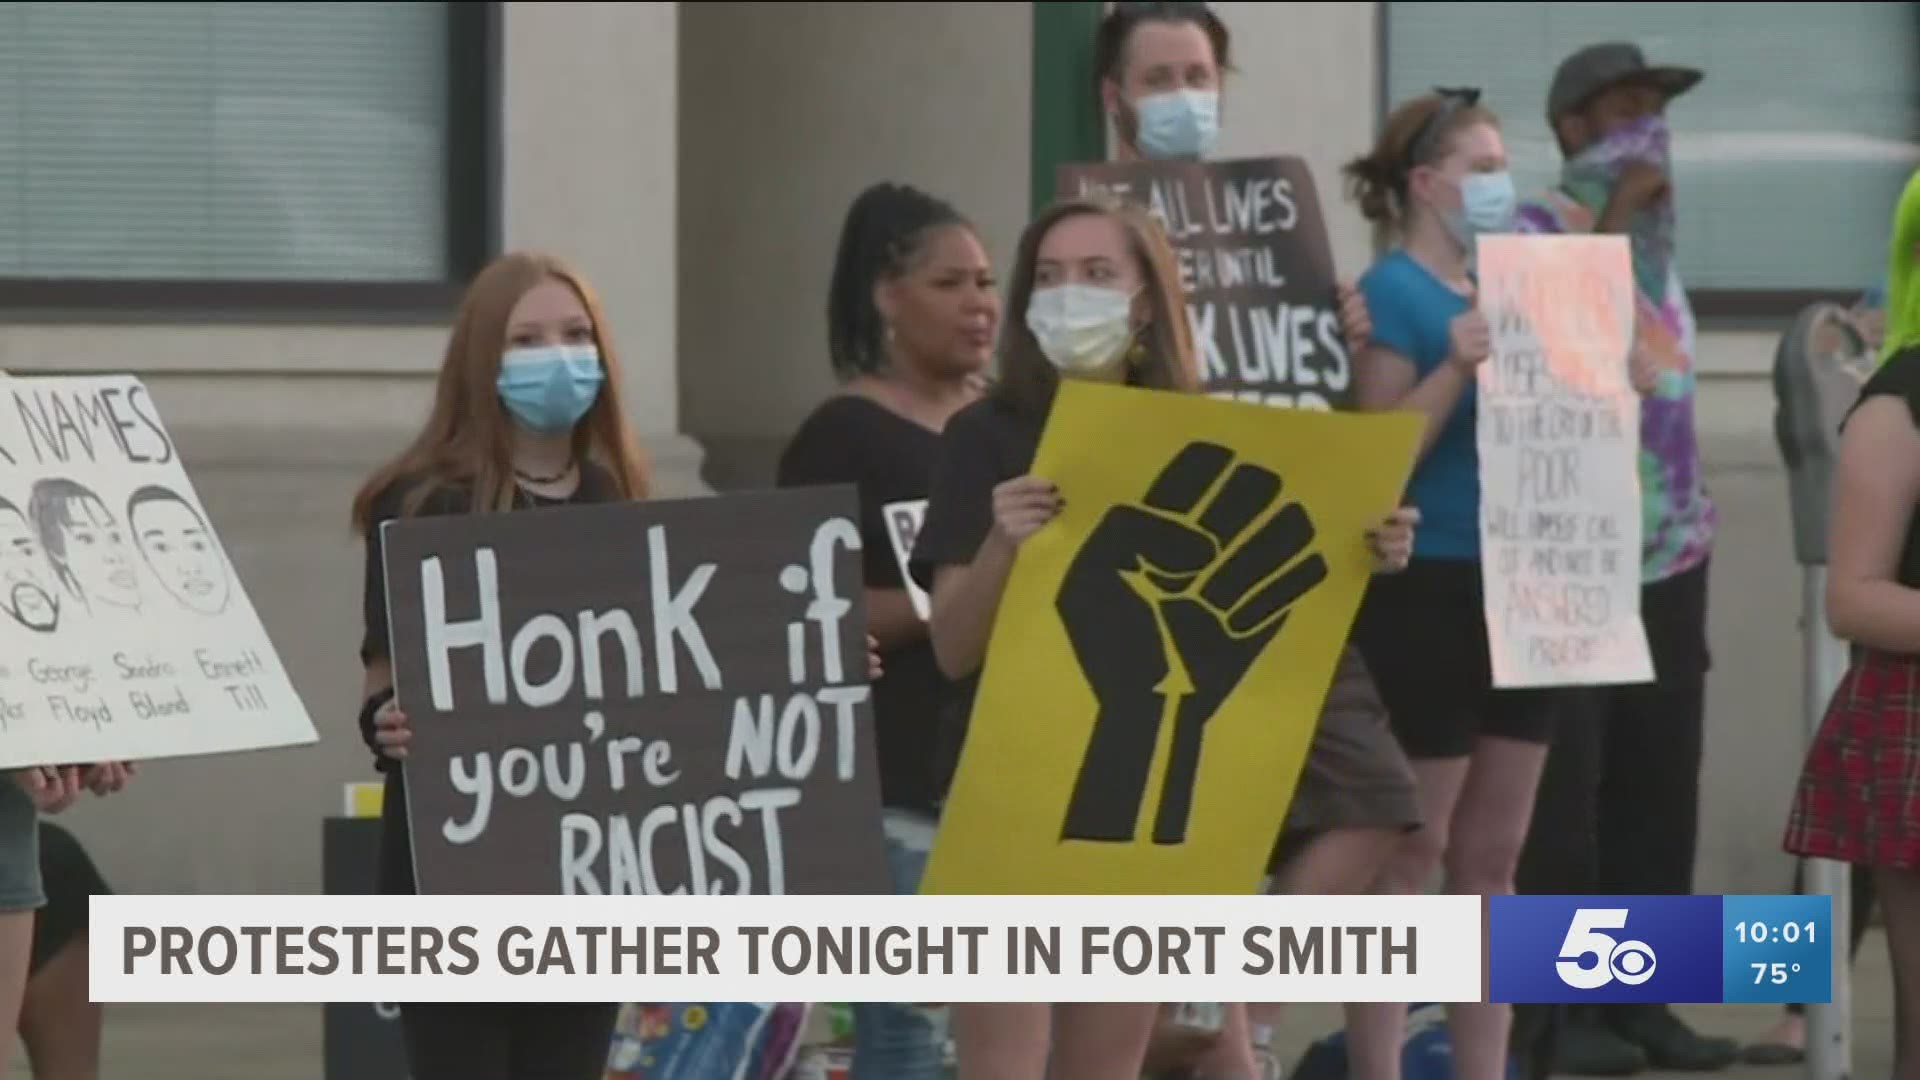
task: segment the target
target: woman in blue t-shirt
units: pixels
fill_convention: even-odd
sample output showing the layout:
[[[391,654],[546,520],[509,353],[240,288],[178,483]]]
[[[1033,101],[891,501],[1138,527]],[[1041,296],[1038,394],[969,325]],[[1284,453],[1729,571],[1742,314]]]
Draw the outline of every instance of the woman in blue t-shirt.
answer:
[[[1475,372],[1491,351],[1489,324],[1475,306],[1471,257],[1475,234],[1509,231],[1517,201],[1496,116],[1479,104],[1477,91],[1443,91],[1403,104],[1388,120],[1376,149],[1346,167],[1351,188],[1365,216],[1396,242],[1360,280],[1373,323],[1372,340],[1355,367],[1362,409],[1419,411],[1429,418],[1407,496],[1423,520],[1407,572],[1373,581],[1356,627],[1356,639],[1386,703],[1393,728],[1413,764],[1424,826],[1409,835],[1388,865],[1385,891],[1420,892],[1443,867],[1449,894],[1509,894],[1547,747],[1553,692],[1494,690],[1482,596],[1475,405]],[[1449,1019],[1459,1080],[1495,1080],[1504,1075],[1510,1010],[1502,1004],[1455,1006]],[[1364,1007],[1354,1019],[1355,1076],[1394,1076],[1405,1018],[1404,1005]]]

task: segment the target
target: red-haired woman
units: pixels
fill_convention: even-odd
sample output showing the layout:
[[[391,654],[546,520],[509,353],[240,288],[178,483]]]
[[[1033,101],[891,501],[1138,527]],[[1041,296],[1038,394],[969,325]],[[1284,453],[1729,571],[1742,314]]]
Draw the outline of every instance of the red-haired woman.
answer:
[[[595,294],[581,276],[554,257],[511,253],[490,264],[474,281],[457,316],[440,371],[434,404],[421,433],[395,460],[374,473],[353,501],[353,522],[366,541],[363,736],[386,777],[379,880],[382,893],[415,892],[401,768],[411,734],[393,696],[380,524],[395,517],[538,510],[550,506],[635,500],[648,494],[648,475],[620,398],[620,371]],[[403,1004],[401,1016],[411,1076],[418,1080],[599,1080],[604,1070],[617,1008],[614,1004]]]

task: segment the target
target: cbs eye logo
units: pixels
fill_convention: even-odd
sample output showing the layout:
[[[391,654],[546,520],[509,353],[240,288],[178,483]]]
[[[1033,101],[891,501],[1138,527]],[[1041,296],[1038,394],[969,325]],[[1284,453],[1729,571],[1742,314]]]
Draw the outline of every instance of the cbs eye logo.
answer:
[[[1571,988],[1585,990],[1598,989],[1616,981],[1632,986],[1644,984],[1654,975],[1657,956],[1646,942],[1635,940],[1618,941],[1602,931],[1624,929],[1629,914],[1628,909],[1583,909],[1575,911],[1560,951],[1557,972],[1562,982]]]

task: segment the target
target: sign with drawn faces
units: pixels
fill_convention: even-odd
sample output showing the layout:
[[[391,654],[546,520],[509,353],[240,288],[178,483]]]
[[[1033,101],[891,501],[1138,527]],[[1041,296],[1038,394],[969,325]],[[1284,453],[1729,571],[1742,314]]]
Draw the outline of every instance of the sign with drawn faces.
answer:
[[[173,757],[312,743],[317,735],[218,539],[146,388],[134,377],[0,378],[0,767]]]

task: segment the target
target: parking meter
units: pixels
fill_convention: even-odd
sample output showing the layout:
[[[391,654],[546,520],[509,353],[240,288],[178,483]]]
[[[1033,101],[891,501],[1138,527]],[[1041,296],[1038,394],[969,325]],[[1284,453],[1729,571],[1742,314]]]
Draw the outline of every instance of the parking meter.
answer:
[[[1824,302],[1804,309],[1784,336],[1776,352],[1773,375],[1776,398],[1775,432],[1787,471],[1796,560],[1803,566],[1804,719],[1810,736],[1818,729],[1828,702],[1848,663],[1846,648],[1827,628],[1824,609],[1828,526],[1834,469],[1838,458],[1841,425],[1873,368],[1872,350],[1843,308]],[[1845,1080],[1850,1074],[1850,880],[1847,866],[1827,860],[1807,860],[1805,891],[1832,897],[1833,976],[1831,1002],[1807,1005],[1806,1063],[1809,1080]]]
[[[1784,336],[1777,350],[1772,374],[1776,398],[1775,433],[1787,470],[1796,559],[1802,566],[1823,566],[1827,563],[1826,538],[1832,474],[1838,454],[1840,426],[1872,367],[1872,356],[1866,342],[1843,308],[1829,302],[1807,307]]]

